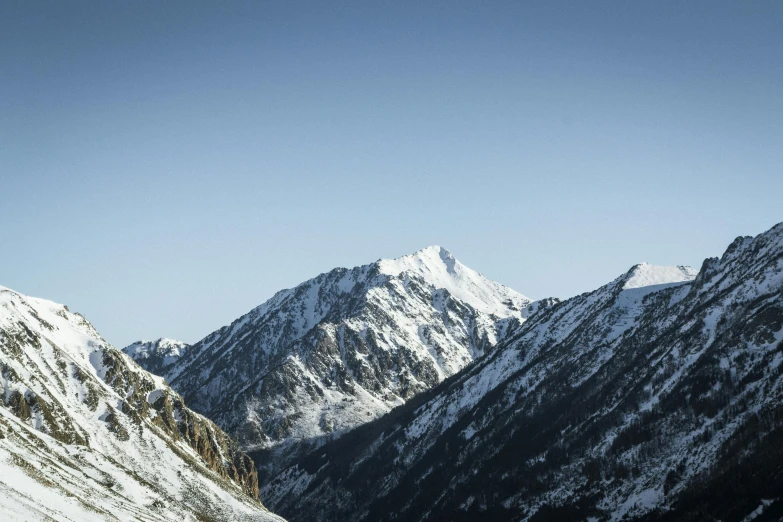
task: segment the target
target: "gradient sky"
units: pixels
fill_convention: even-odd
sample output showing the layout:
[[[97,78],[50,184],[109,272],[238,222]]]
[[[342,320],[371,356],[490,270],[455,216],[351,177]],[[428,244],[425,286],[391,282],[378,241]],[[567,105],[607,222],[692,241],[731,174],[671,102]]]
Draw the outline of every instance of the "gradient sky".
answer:
[[[354,266],[440,244],[469,266],[533,298],[570,296],[599,287],[638,262],[699,265],[705,257],[720,255],[733,237],[760,233],[783,219],[783,2],[339,2],[339,8],[319,2],[18,2],[0,5],[0,284],[27,294],[52,299],[88,316],[107,340],[120,347],[139,338],[175,337],[192,343],[267,299],[274,293],[337,266]]]

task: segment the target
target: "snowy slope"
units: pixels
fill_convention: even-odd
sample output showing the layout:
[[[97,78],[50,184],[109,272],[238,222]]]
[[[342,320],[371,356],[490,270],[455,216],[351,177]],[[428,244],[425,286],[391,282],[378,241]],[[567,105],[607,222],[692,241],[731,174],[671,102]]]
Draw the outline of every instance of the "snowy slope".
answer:
[[[707,259],[694,280],[691,268],[639,265],[598,290],[569,299],[533,316],[493,351],[458,374],[374,422],[361,427],[307,455],[301,456],[261,491],[273,509],[295,520],[307,520],[317,513],[319,520],[623,520],[752,520],[777,520],[783,512],[783,402],[783,223],[754,238],[738,238],[720,258]]]
[[[0,520],[187,520],[266,521],[283,520],[269,513],[257,499],[257,478],[252,461],[212,422],[186,408],[179,397],[159,378],[148,373],[102,339],[87,319],[54,302],[28,297],[0,287],[0,443]]]
[[[641,263],[634,267],[632,273],[627,279],[623,287],[625,289],[630,289],[646,287],[653,287],[659,285],[691,281],[696,277],[697,271],[691,267],[685,266],[664,266],[650,265],[646,263]]]
[[[261,450],[298,442],[319,444],[330,437],[374,419],[453,374],[493,348],[499,339],[528,316],[531,309],[543,308],[555,301],[549,300],[532,305],[530,299],[467,268],[442,247],[430,247],[411,255],[350,269],[338,268],[278,294],[257,308],[189,348],[164,375],[196,410],[214,420],[249,449]],[[300,452],[300,447],[284,450]],[[263,455],[268,462],[272,455]]]

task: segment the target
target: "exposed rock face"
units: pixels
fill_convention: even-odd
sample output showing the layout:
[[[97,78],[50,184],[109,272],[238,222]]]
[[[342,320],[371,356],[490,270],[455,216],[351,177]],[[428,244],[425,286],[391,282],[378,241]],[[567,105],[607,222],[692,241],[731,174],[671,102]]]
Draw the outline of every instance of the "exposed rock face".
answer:
[[[148,418],[174,441],[183,440],[193,449],[210,469],[242,486],[251,498],[256,499],[258,495],[258,485],[257,474],[252,460],[238,448],[238,444],[229,437],[209,420],[185,407],[181,397],[168,388],[158,389],[154,380],[148,373],[134,373],[129,367],[128,361],[115,350],[108,350],[103,353],[104,381],[125,398],[120,404],[120,411],[138,425]],[[150,410],[156,411],[151,415]]]
[[[131,359],[104,341],[86,319],[53,302],[24,296],[0,287],[0,433],[0,511],[29,519],[52,517],[56,519],[104,520],[113,515],[154,520],[279,520],[258,502],[258,477],[252,461],[217,425],[186,407],[181,398],[159,378],[141,369]]]
[[[148,371],[156,375],[165,375],[182,355],[190,346],[183,342],[165,338],[161,338],[154,341],[138,341],[122,349],[122,351],[128,355],[141,366]]]
[[[463,371],[374,422],[361,427],[299,459],[261,491],[270,506],[294,520],[308,520],[317,514],[319,520],[625,520],[777,520],[783,513],[783,451],[783,225],[754,238],[738,238],[720,259],[708,259],[693,282],[688,268],[660,269],[641,264],[606,286],[555,305],[533,316],[493,351]]]
[[[256,453],[265,463],[280,459],[281,453],[302,452],[301,443],[318,444],[353,427],[366,423],[435,385],[489,351],[505,333],[514,329],[530,314],[531,300],[460,264],[446,249],[431,247],[412,255],[350,269],[337,268],[289,290],[281,291],[264,304],[189,348],[164,375],[193,408],[213,419],[249,449],[275,451]],[[547,307],[552,300],[534,304],[532,309]]]

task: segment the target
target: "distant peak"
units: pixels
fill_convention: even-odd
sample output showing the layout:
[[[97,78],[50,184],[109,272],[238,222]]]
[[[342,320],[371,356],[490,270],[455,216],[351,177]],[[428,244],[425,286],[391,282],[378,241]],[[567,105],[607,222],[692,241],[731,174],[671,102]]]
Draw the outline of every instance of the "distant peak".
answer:
[[[188,344],[181,341],[175,339],[165,338],[163,337],[156,340],[155,343],[162,345],[170,345],[174,344],[179,345]]]
[[[140,340],[125,347],[122,351],[131,357],[145,369],[157,374],[163,374],[163,369],[172,364],[191,346],[186,343],[168,338],[160,338],[154,341],[146,340]]]
[[[157,339],[153,340],[144,339],[136,341],[137,342],[132,343],[133,345],[140,344],[188,344],[181,341],[168,338],[162,337]]]

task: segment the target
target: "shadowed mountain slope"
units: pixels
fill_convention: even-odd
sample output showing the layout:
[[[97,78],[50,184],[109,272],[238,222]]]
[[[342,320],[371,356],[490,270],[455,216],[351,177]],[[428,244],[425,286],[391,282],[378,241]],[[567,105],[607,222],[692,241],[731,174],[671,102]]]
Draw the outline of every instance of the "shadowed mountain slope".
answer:
[[[707,259],[695,279],[690,268],[639,265],[606,286],[557,304],[535,315],[486,356],[449,379],[374,422],[361,427],[299,459],[262,490],[270,505],[292,520],[310,520],[317,512],[319,520],[595,520],[644,519],[742,521],[781,513],[780,488],[783,465],[779,443],[783,434],[783,224],[763,234],[735,240],[721,258]]]

